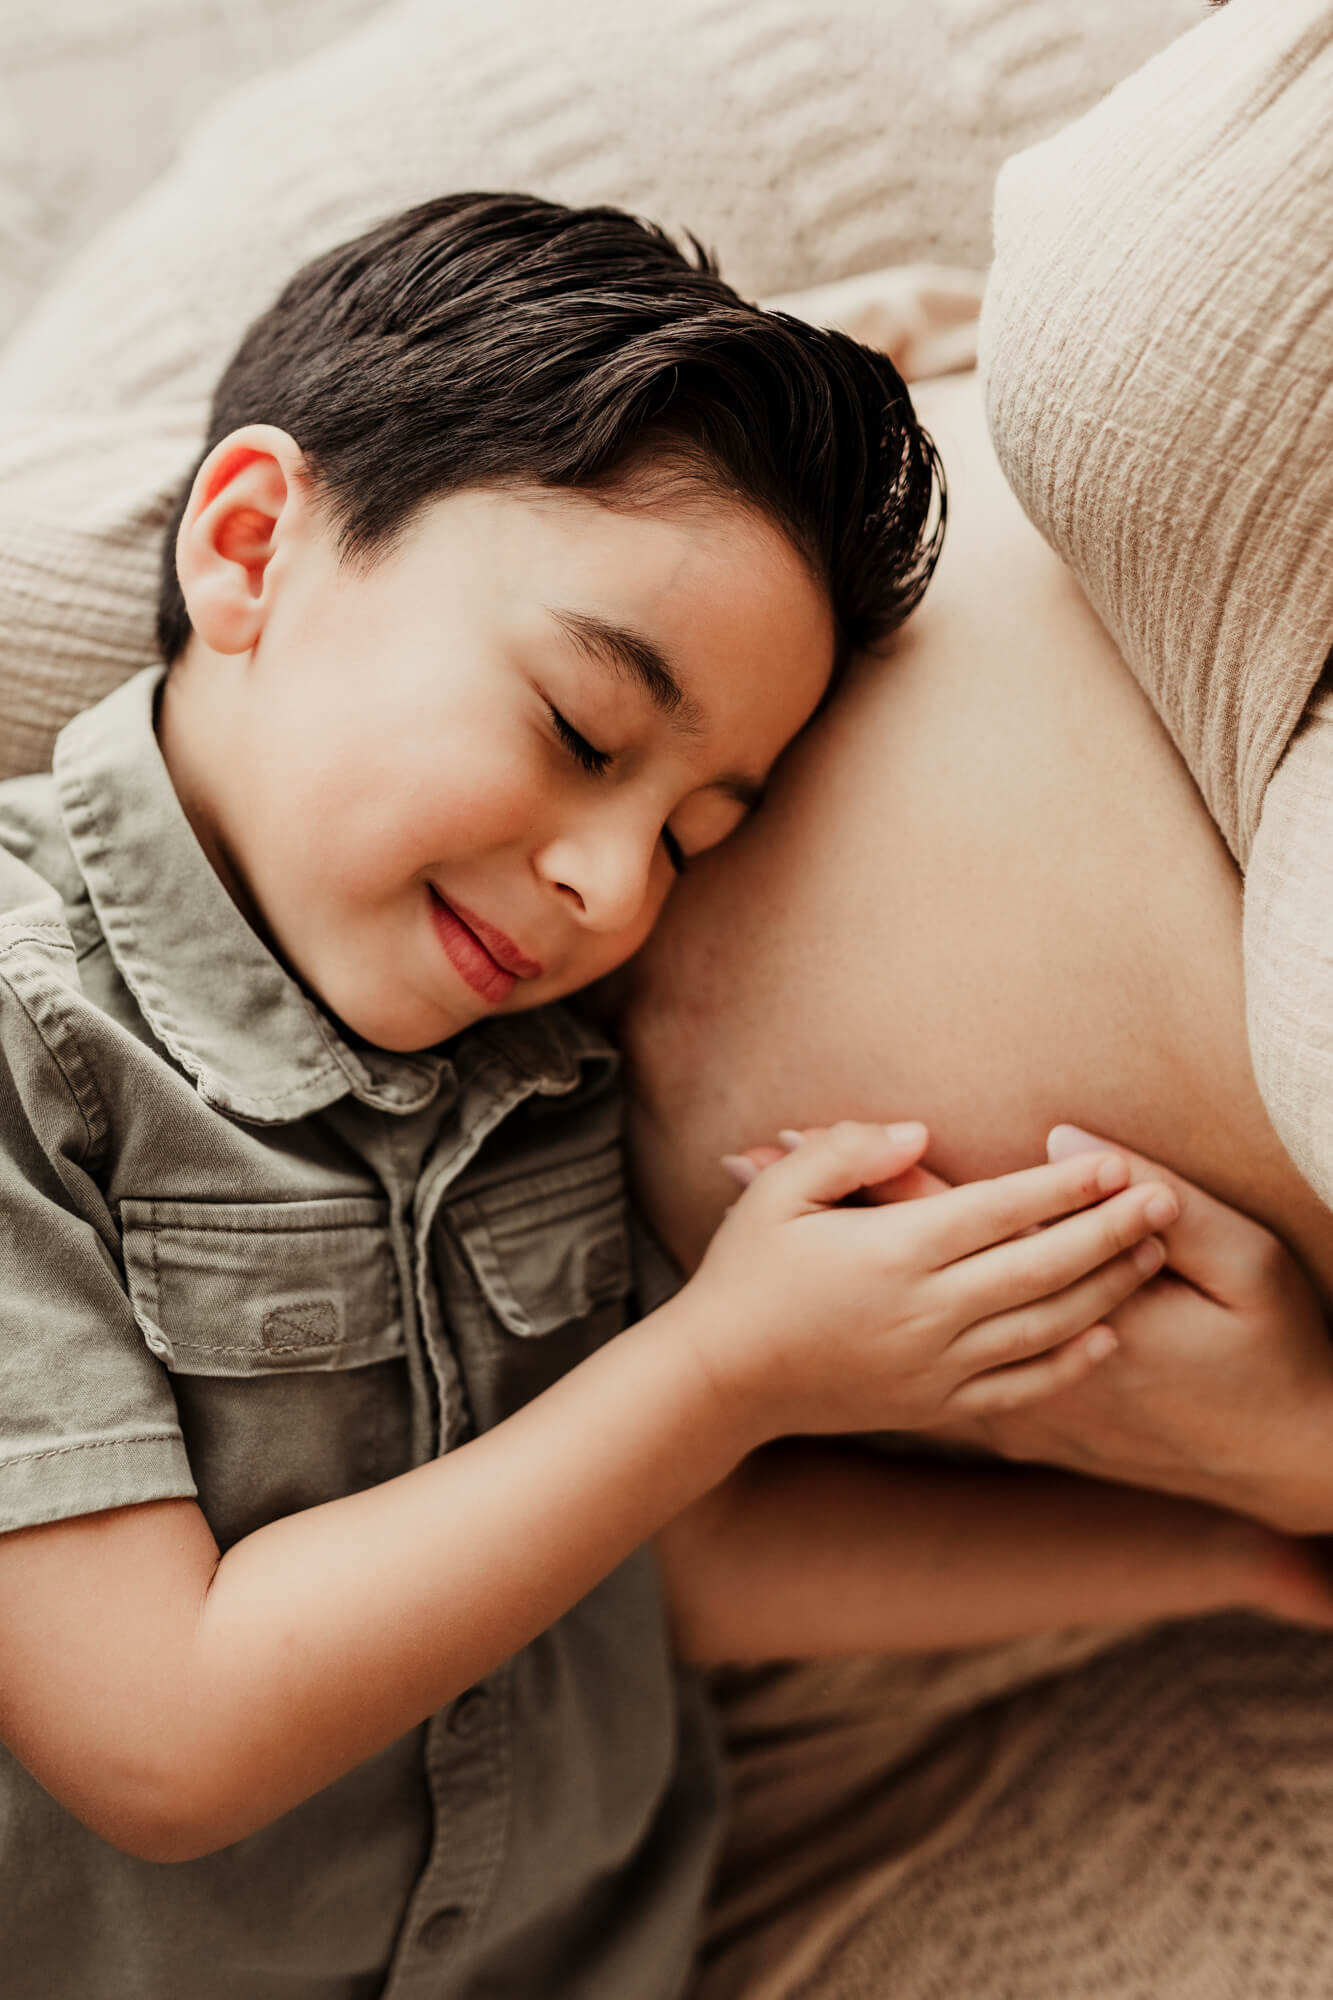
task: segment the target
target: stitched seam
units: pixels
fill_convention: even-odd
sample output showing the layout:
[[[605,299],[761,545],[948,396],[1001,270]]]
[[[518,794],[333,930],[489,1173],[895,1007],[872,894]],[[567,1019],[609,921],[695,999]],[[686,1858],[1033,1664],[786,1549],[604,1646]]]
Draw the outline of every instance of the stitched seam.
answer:
[[[268,1343],[254,1342],[244,1344],[192,1342],[172,1340],[172,1349],[177,1354],[220,1355],[230,1354],[260,1356],[280,1351]],[[396,1335],[399,1329],[395,1323],[377,1333],[348,1341],[340,1340],[336,1337],[316,1344],[323,1349],[335,1348],[340,1355],[369,1349],[375,1346],[388,1335]]]
[[[460,1199],[484,1205],[498,1221],[516,1211],[530,1212],[534,1201],[547,1202],[575,1201],[581,1196],[620,1186],[623,1178],[623,1159],[618,1136],[612,1140],[601,1139],[588,1151],[554,1165],[539,1167],[523,1175],[500,1179],[460,1195]],[[534,1183],[548,1190],[534,1197]]]
[[[155,1238],[159,1233],[192,1236],[198,1234],[217,1234],[230,1237],[238,1236],[279,1237],[324,1233],[342,1238],[347,1234],[358,1232],[378,1234],[380,1226],[375,1224],[351,1224],[342,1226],[324,1221],[285,1227],[269,1227],[261,1224],[239,1226],[234,1223],[193,1222],[183,1223],[152,1220],[148,1222],[131,1222],[131,1229],[143,1229]]]
[[[77,955],[66,925],[58,919],[33,919],[21,930],[6,929],[0,939],[0,951],[6,952],[25,943],[37,944],[45,948],[54,945],[72,958]]]
[[[152,1318],[160,1326],[161,1312],[161,1275],[159,1257],[159,1231],[153,1227],[149,1232],[151,1246],[150,1255],[150,1265],[153,1292],[152,1303]]]
[[[171,1432],[135,1434],[128,1437],[91,1440],[81,1443],[48,1448],[33,1452],[14,1454],[0,1461],[0,1471],[13,1466],[96,1449],[161,1442],[178,1442],[176,1434]]]
[[[88,1164],[98,1154],[98,1137],[85,1095],[68,1071],[61,1055],[53,1045],[25,990],[27,979],[20,970],[21,985],[8,970],[0,970],[0,976],[22,1010],[54,1066],[79,1115],[85,1134],[84,1164]],[[87,1096],[91,1099],[100,1133],[105,1134],[109,1127],[109,1119],[97,1088],[95,1073],[84,1057],[73,1031],[60,1014],[54,1018],[62,1026],[87,1087]]]

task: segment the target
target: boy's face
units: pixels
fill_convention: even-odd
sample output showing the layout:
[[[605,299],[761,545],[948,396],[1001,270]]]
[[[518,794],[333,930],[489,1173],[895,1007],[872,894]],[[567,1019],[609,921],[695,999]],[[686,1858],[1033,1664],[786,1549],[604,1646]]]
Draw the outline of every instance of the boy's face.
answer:
[[[196,637],[168,680],[159,725],[163,751],[195,831],[241,908],[303,983],[358,1037],[399,1052],[431,1046],[486,1016],[529,1009],[591,983],[634,953],[651,928],[674,879],[673,842],[688,861],[736,827],[779,752],[810,716],[826,686],[834,647],[827,597],[778,529],[722,498],[672,510],[612,510],[583,495],[546,490],[465,491],[428,506],[395,549],[366,574],[342,564],[300,481],[247,461],[186,516],[178,557]]]

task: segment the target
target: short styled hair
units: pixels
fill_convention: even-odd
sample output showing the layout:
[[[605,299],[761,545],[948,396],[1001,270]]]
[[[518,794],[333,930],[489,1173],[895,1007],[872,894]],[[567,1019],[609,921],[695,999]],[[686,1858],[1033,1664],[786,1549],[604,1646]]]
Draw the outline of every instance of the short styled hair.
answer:
[[[946,505],[940,461],[890,360],[847,337],[741,301],[694,238],[685,253],[659,228],[608,206],[574,209],[523,195],[462,193],[419,204],[305,265],[246,333],[215,391],[205,448],[181,491],[164,544],[157,631],[164,660],[176,661],[192,633],[174,562],[176,537],[199,465],[219,441],[248,422],[277,425],[299,445],[344,561],[372,568],[428,502],[467,488],[520,484],[590,490],[614,506],[618,496],[652,499],[657,482],[725,493],[758,510],[783,529],[827,591],[836,621],[838,663],[891,631],[919,601],[939,554]]]

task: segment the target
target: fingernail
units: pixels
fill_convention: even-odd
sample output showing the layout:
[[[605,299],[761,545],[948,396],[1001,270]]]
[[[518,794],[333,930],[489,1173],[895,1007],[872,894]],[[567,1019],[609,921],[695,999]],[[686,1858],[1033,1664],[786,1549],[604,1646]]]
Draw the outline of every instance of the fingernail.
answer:
[[[1153,1196],[1144,1209],[1144,1216],[1152,1227],[1159,1228],[1167,1226],[1177,1218],[1179,1211],[1178,1201],[1168,1192],[1162,1191]]]
[[[1084,1152],[1102,1147],[1105,1142],[1072,1124],[1059,1124],[1047,1134],[1048,1159],[1053,1162]]]
[[[1090,1358],[1098,1360],[1105,1358],[1117,1348],[1119,1344],[1117,1337],[1109,1327],[1100,1327],[1090,1335],[1087,1342],[1086,1351]]]
[[[805,1143],[805,1136],[801,1131],[791,1128],[787,1128],[779,1131],[777,1135],[778,1141],[788,1153],[793,1151]]]
[[[1101,1191],[1108,1193],[1117,1191],[1125,1186],[1129,1178],[1128,1168],[1123,1158],[1116,1156],[1108,1156],[1098,1169],[1096,1175],[1096,1184]]]
[[[884,1129],[888,1137],[892,1142],[900,1144],[914,1144],[926,1136],[926,1128],[921,1121],[905,1121],[887,1124]]]
[[[1136,1246],[1132,1254],[1133,1260],[1137,1268],[1145,1274],[1150,1274],[1159,1269],[1164,1262],[1166,1254],[1164,1245],[1155,1236],[1146,1239]]]
[[[720,1164],[725,1171],[744,1188],[758,1178],[760,1170],[754,1162],[745,1156],[729,1156],[721,1156]]]

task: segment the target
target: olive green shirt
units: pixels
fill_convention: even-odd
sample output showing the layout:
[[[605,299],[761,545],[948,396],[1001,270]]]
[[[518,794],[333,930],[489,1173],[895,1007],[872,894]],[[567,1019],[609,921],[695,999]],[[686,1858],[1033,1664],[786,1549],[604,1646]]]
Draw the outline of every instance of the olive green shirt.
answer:
[[[64,730],[51,775],[0,784],[0,1530],[196,1493],[222,1549],[274,1518],[374,1485],[497,1424],[622,1327],[635,1312],[613,1052],[560,1008],[489,1021],[441,1048],[407,1057],[349,1044],[249,928],[204,857],[176,798],[152,732],[158,670],[143,673]],[[717,1754],[700,1686],[671,1666],[657,1565],[639,1551],[541,1637],[423,1726],[265,1829],[197,1862],[161,1866],[125,1856],[82,1826],[0,1748],[0,1986],[16,2000],[669,2000],[685,1986],[718,1816]]]

